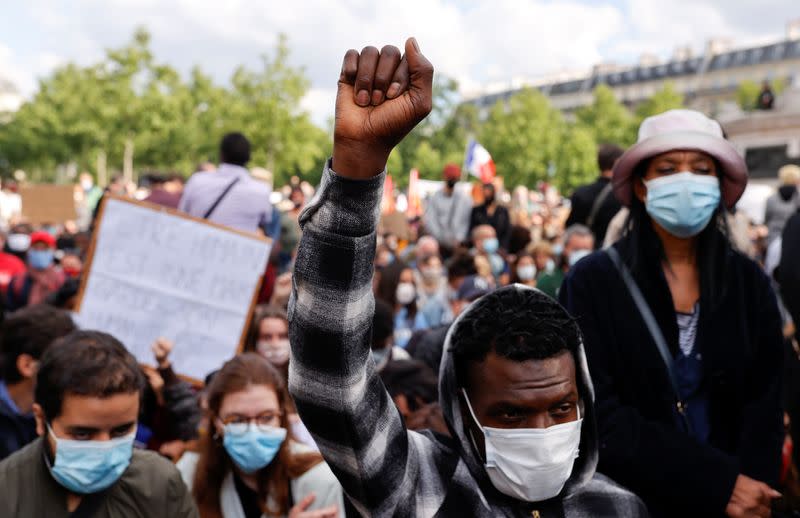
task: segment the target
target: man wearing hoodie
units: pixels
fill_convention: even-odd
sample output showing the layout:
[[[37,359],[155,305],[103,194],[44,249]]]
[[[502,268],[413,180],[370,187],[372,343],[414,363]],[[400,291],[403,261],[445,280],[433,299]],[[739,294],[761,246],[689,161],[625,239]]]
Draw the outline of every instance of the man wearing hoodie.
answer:
[[[456,320],[445,344],[440,373],[440,402],[452,439],[430,432],[407,431],[370,358],[371,328],[374,302],[371,279],[385,163],[392,148],[431,110],[433,69],[413,38],[407,41],[403,58],[395,47],[346,52],[337,95],[333,158],[324,169],[320,193],[299,218],[304,230],[297,258],[290,309],[292,353],[288,384],[300,414],[354,506],[362,515],[417,517],[443,516],[626,517],[648,516],[640,499],[595,472],[598,450],[592,391],[578,328],[563,308],[540,292],[519,286],[506,287],[474,303]]]

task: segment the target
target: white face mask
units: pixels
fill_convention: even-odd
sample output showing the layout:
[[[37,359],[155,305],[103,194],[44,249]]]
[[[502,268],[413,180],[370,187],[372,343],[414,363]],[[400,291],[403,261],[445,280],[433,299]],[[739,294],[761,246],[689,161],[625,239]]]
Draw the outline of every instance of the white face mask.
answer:
[[[7,239],[7,242],[9,249],[15,252],[24,252],[28,250],[30,246],[31,240],[30,235],[26,234],[17,233],[13,234],[10,234]]]
[[[398,303],[402,305],[408,305],[416,299],[416,289],[413,283],[400,283],[397,287],[396,294],[396,298]]]
[[[568,262],[570,268],[574,267],[580,260],[589,255],[591,255],[592,251],[584,249],[582,250],[577,250],[572,252],[569,257]]]
[[[541,429],[500,429],[481,426],[476,417],[464,389],[461,389],[473,420],[482,430],[484,435],[486,456],[485,469],[493,485],[501,492],[511,497],[528,502],[539,502],[558,496],[572,473],[575,459],[578,458],[582,423],[578,409],[578,420]]]
[[[290,343],[288,339],[285,339],[274,342],[270,342],[265,340],[259,340],[256,345],[257,351],[271,363],[276,366],[283,366],[287,364],[289,360],[290,347]]]
[[[517,268],[517,274],[520,280],[525,281],[530,281],[534,279],[536,275],[536,267],[533,265],[524,265]]]

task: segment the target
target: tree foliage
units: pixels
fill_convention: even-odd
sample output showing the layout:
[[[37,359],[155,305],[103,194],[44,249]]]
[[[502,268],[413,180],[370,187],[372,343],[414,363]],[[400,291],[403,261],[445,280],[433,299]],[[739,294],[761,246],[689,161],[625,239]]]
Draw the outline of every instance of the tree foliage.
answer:
[[[227,131],[242,131],[253,142],[253,164],[274,171],[276,184],[284,184],[293,174],[317,182],[323,161],[329,152],[331,128],[319,129],[299,107],[310,85],[303,69],[289,65],[289,43],[283,35],[255,69],[238,67],[226,85],[218,85],[198,66],[184,78],[173,68],[157,61],[150,49],[150,35],[140,28],[128,45],[108,51],[102,61],[86,67],[68,63],[40,82],[36,95],[13,115],[0,118],[0,167],[29,169],[35,178],[52,181],[56,167],[71,163],[80,169],[94,170],[99,156],[105,156],[110,169],[121,169],[126,146],[133,149],[135,170],[173,170],[189,174],[200,161],[216,159],[219,139]],[[530,88],[494,105],[483,118],[474,104],[459,102],[457,81],[438,75],[434,83],[433,112],[390,154],[387,169],[399,187],[407,186],[409,169],[417,168],[422,178],[439,179],[445,163],[463,164],[466,143],[474,137],[489,150],[506,184],[534,186],[543,180],[567,191],[596,177],[596,146],[605,142],[628,146],[635,142],[639,124],[645,117],[683,106],[684,98],[669,84],[632,110],[617,99],[612,89],[602,83],[594,90],[592,103],[567,116],[558,111],[540,91]],[[759,86],[742,83],[739,96],[755,102]]]
[[[635,141],[636,121],[628,108],[618,101],[612,89],[603,83],[595,88],[593,95],[593,102],[589,105],[579,108],[575,114],[577,123],[591,133],[596,143],[610,143],[622,146],[629,146]]]
[[[136,170],[172,170],[190,174],[198,162],[216,158],[219,139],[227,131],[242,131],[253,143],[253,165],[265,166],[274,171],[277,182],[284,181],[294,174],[314,180],[319,177],[320,166],[330,147],[329,135],[311,122],[309,115],[298,108],[310,85],[303,70],[289,66],[289,48],[285,37],[281,37],[271,55],[263,55],[260,69],[237,68],[227,86],[217,85],[197,66],[186,80],[170,66],[156,61],[150,49],[150,37],[146,30],[138,29],[129,45],[108,51],[101,62],[85,67],[68,64],[40,82],[38,93],[0,127],[0,155],[10,167],[31,169],[44,179],[51,179],[56,165],[71,163],[82,169],[93,170],[99,153],[105,155],[111,169],[121,169],[126,145],[132,146]]]
[[[681,93],[677,91],[672,83],[667,83],[652,96],[644,101],[636,108],[637,126],[646,118],[670,110],[684,107],[685,98]]]
[[[744,80],[739,83],[736,94],[737,102],[742,110],[747,111],[751,111],[756,109],[760,93],[762,88],[761,84],[751,80]],[[779,95],[785,89],[786,83],[783,79],[778,79],[771,82],[770,86],[774,96]]]

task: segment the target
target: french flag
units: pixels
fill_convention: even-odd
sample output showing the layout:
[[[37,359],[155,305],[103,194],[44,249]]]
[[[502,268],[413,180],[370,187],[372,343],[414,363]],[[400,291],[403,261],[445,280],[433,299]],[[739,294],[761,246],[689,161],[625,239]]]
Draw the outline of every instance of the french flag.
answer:
[[[496,169],[494,161],[488,151],[480,144],[476,140],[471,140],[468,146],[465,161],[465,168],[474,176],[479,178],[483,184],[489,183],[496,177]]]

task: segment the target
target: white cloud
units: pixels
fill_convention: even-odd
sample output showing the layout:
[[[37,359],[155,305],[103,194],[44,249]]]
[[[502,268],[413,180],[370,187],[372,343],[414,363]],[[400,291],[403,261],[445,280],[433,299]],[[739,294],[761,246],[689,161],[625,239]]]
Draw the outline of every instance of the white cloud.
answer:
[[[98,59],[104,48],[120,46],[130,39],[135,26],[145,25],[153,35],[152,44],[156,57],[186,71],[196,63],[221,82],[228,80],[235,65],[257,66],[260,54],[271,52],[279,33],[288,34],[292,63],[304,66],[313,86],[301,105],[312,111],[316,122],[323,123],[332,112],[334,92],[343,53],[346,49],[390,43],[401,47],[407,36],[415,36],[438,72],[458,79],[466,92],[482,85],[504,83],[566,70],[587,69],[597,61],[619,60],[629,63],[645,51],[667,56],[678,45],[692,44],[699,51],[710,36],[727,36],[739,39],[781,33],[798,0],[669,0],[628,0],[620,7],[587,0],[481,0],[381,0],[296,0],[289,2],[257,2],[245,0],[78,0],[69,7],[49,0],[30,0],[26,3],[29,14],[41,25],[36,47],[23,52],[34,59],[17,60],[14,77],[27,94],[35,78],[67,59],[85,63]],[[12,40],[5,43],[16,51]]]
[[[327,129],[330,116],[332,116],[331,106],[334,106],[336,95],[336,88],[311,88],[301,102],[301,108],[311,113],[314,121],[318,126]]]

